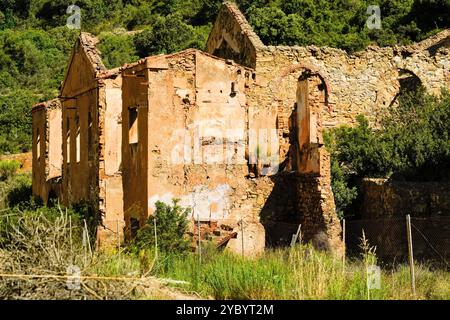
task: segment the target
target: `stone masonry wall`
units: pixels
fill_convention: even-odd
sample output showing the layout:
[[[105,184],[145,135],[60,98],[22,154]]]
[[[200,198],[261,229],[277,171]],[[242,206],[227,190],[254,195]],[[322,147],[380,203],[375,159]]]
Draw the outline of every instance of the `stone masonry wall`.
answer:
[[[351,55],[342,50],[325,47],[321,48],[313,46],[296,47],[269,46],[257,52],[257,83],[263,88],[269,89],[277,86],[280,77],[286,69],[301,65],[305,65],[319,70],[329,82],[330,88],[330,101],[332,108],[329,112],[324,112],[324,127],[331,127],[346,124],[354,124],[357,114],[364,114],[372,124],[377,125],[387,110],[396,104],[395,99],[400,89],[399,79],[405,71],[417,77],[428,91],[433,94],[439,94],[441,87],[450,87],[449,58],[449,44],[450,30],[446,30],[425,42],[411,46],[387,48],[371,47],[363,51]],[[260,101],[269,105],[273,101]]]
[[[408,214],[414,217],[447,216],[450,217],[450,183],[420,182],[393,181],[384,179],[365,179],[362,184],[362,201],[360,209],[361,219],[368,219],[389,218],[403,217]]]
[[[258,50],[264,48],[264,45],[249,24],[244,16],[234,4],[229,2],[225,2],[214,24],[206,45],[206,52],[225,59],[230,59],[246,67],[255,68],[256,64],[256,54]]]

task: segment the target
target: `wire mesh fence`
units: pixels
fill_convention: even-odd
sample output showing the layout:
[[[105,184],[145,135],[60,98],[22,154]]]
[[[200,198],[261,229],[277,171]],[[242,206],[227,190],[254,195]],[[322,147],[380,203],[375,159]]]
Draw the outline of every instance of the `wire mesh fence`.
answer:
[[[358,257],[361,253],[360,243],[363,231],[371,246],[376,246],[376,254],[380,264],[387,266],[402,263],[407,263],[409,258],[408,245],[407,222],[405,218],[390,218],[386,219],[354,220],[346,221],[346,233],[345,237],[346,249],[346,253],[348,257]],[[423,263],[434,267],[450,269],[450,217],[436,216],[438,217],[411,217],[411,238],[413,255],[416,262]]]

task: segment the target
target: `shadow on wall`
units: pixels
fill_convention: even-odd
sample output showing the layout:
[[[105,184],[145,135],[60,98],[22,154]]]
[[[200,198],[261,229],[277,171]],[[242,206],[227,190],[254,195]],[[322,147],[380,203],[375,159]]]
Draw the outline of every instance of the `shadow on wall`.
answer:
[[[272,247],[289,245],[293,236],[301,223],[301,239],[303,243],[311,242],[316,249],[328,250],[337,245],[338,225],[333,216],[335,212],[334,202],[330,184],[329,168],[330,164],[329,157],[323,149],[320,114],[324,106],[328,106],[328,86],[319,72],[311,73],[309,69],[299,75],[296,94],[296,102],[291,110],[289,117],[288,153],[286,159],[280,166],[280,170],[275,176],[271,177],[274,186],[261,211],[261,221],[266,230],[266,244]]]
[[[295,179],[296,173],[292,169],[292,164],[297,163],[296,156],[297,135],[296,123],[296,103],[289,118],[289,147],[287,155],[284,161],[280,164],[278,173],[276,175],[269,177],[273,183],[273,188],[264,205],[260,214],[260,218],[266,232],[266,245],[269,247],[285,246],[291,243],[292,234],[296,233],[301,220],[297,210],[298,205],[297,200],[297,195],[295,189]]]
[[[402,69],[398,69],[399,75],[398,79],[400,87],[399,91],[395,96],[392,101],[389,105],[389,110],[388,108],[389,111],[394,104],[400,102],[398,101],[402,94],[404,94],[410,92],[415,92],[420,88],[422,87],[422,82],[418,76],[411,71],[410,70]]]
[[[274,185],[272,190],[265,203],[261,211],[260,218],[266,232],[266,245],[269,247],[277,247],[290,245],[292,239],[292,235],[296,233],[300,223],[302,226],[301,236],[303,242],[312,242],[315,248],[327,250],[331,248],[325,231],[327,226],[321,210],[322,206],[322,195],[319,189],[320,177],[316,174],[301,174],[295,167],[297,163],[298,151],[298,136],[296,126],[296,112],[292,112],[290,117],[289,150],[285,161],[280,164],[280,172],[270,178]]]
[[[281,172],[270,178],[274,185],[272,190],[263,207],[260,214],[260,218],[266,232],[266,245],[269,247],[275,247],[289,245],[293,234],[295,234],[301,220],[297,211],[296,194],[294,186],[295,182],[295,173]]]
[[[315,248],[320,249],[327,250],[331,249],[326,231],[327,225],[322,212],[322,196],[318,189],[318,177],[314,175],[304,174],[300,174],[296,171],[291,172],[281,172],[271,177],[270,178],[274,184],[273,188],[262,209],[260,217],[266,232],[266,245],[269,247],[275,247],[286,246],[291,243],[292,235],[296,233],[299,226],[301,223],[301,238],[303,243],[311,242]]]

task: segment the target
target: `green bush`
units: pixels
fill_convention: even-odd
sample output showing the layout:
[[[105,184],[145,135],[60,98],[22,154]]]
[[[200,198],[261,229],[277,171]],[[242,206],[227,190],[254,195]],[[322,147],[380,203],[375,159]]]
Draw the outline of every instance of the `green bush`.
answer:
[[[31,176],[27,174],[19,174],[10,179],[6,181],[0,186],[2,197],[3,207],[18,207],[24,210],[33,209],[40,204],[33,198],[32,193],[32,185]]]
[[[21,165],[19,161],[13,160],[0,160],[0,180],[6,180],[14,176]]]
[[[178,201],[174,200],[173,205],[171,206],[159,201],[156,204],[156,209],[154,215],[150,216],[146,224],[139,230],[133,243],[133,247],[138,250],[143,249],[152,249],[155,245],[155,233],[154,226],[156,222],[156,238],[158,250],[167,253],[183,253],[190,249],[190,241],[185,237],[188,230],[188,221],[187,217],[191,209],[184,209],[178,205]]]
[[[405,91],[399,97],[399,106],[384,118],[381,128],[374,130],[370,128],[368,120],[362,116],[357,116],[357,123],[355,127],[344,126],[327,131],[324,136],[325,143],[332,156],[332,185],[339,214],[350,207],[356,196],[356,189],[357,181],[365,177],[393,178],[398,180],[421,181],[450,181],[450,91],[443,89],[440,98],[425,94],[424,89],[420,88],[416,90]]]

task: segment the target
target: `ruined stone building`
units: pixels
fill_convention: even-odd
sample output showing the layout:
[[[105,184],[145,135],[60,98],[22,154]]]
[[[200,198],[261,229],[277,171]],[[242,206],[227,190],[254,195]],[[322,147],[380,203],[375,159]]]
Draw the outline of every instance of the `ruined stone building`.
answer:
[[[106,230],[116,230],[117,220],[123,220],[123,202],[122,181],[120,169],[121,157],[121,137],[120,128],[122,107],[121,92],[121,78],[119,70],[107,70],[103,64],[98,51],[95,47],[97,39],[83,32],[74,46],[67,71],[62,85],[59,99],[36,105],[33,110],[33,192],[46,201],[52,196],[59,199],[64,204],[87,202],[101,215],[103,228],[99,228],[99,240],[110,235]]]
[[[33,192],[44,199],[56,196],[64,205],[84,200],[93,205],[102,217],[98,232],[99,243],[108,242],[118,220],[126,236],[132,236],[154,210],[156,201],[170,202],[174,198],[180,199],[180,204],[192,208],[192,219],[201,221],[204,233],[209,232],[220,238],[223,230],[234,230],[238,235],[227,242],[230,249],[241,250],[241,236],[248,254],[260,252],[266,243],[274,244],[289,240],[301,223],[302,240],[341,251],[341,228],[336,213],[330,182],[330,158],[323,145],[322,133],[324,129],[345,124],[354,124],[357,114],[364,114],[375,127],[388,109],[396,107],[398,93],[406,86],[422,84],[429,92],[436,94],[450,83],[449,58],[450,30],[443,31],[434,37],[411,46],[387,48],[371,47],[364,51],[350,55],[341,50],[332,48],[267,46],[263,44],[234,4],[224,3],[210,34],[205,52],[191,49],[172,54],[152,56],[114,70],[106,70],[95,46],[96,39],[83,32],[74,48],[59,99],[36,105],[33,110]]]

